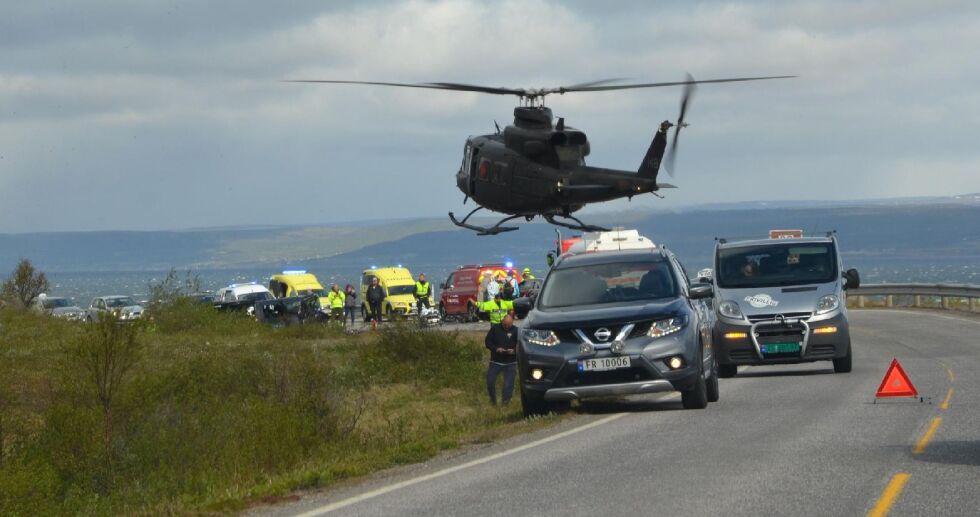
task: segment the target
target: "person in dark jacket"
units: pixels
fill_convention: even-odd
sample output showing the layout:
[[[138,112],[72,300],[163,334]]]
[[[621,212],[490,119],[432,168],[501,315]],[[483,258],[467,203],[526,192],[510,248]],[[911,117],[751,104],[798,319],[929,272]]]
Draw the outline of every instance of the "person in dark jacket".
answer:
[[[500,324],[493,325],[485,338],[485,345],[490,351],[490,361],[487,374],[487,387],[490,403],[496,406],[496,380],[499,375],[503,373],[504,381],[501,396],[503,404],[508,404],[513,394],[516,369],[517,328],[513,326],[513,317],[508,314]]]
[[[372,277],[370,286],[366,289],[365,297],[371,312],[371,319],[378,323],[382,323],[382,317],[381,306],[385,296],[385,289],[379,285],[379,281],[377,277]]]
[[[352,328],[355,322],[355,314],[357,306],[357,293],[355,289],[351,284],[347,284],[345,288],[344,311],[344,322],[349,318]]]

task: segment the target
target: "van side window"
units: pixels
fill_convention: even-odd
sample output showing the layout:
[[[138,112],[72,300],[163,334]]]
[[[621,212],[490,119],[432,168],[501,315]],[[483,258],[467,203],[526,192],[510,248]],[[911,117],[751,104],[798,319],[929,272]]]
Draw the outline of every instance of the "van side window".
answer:
[[[448,277],[445,283],[447,287],[447,288],[451,288],[455,286],[454,281],[455,273],[451,273]]]

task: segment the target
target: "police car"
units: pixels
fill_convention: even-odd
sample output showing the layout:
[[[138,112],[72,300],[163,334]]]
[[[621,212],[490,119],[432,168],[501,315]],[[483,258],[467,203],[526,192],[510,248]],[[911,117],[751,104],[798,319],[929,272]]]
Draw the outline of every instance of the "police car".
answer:
[[[734,242],[719,238],[715,246],[714,269],[708,280],[714,284],[713,310],[717,313],[712,335],[721,378],[735,376],[739,365],[764,365],[832,361],[835,372],[846,373],[852,370],[852,351],[844,290],[859,287],[860,277],[855,269],[844,271],[835,232],[807,238],[801,230],[772,230],[769,238]]]

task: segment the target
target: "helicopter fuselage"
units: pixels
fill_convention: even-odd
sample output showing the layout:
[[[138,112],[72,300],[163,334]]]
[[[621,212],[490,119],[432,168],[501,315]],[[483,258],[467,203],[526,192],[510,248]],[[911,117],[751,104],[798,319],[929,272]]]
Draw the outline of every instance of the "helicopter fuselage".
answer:
[[[573,152],[566,155],[570,160],[555,160],[553,156],[545,156],[541,159],[531,159],[508,146],[504,135],[493,134],[470,137],[465,144],[463,161],[457,175],[457,187],[468,197],[488,209],[506,214],[531,216],[549,214],[566,215],[581,209],[587,204],[612,200],[658,190],[655,177],[644,177],[632,171],[624,171],[586,166],[583,161],[589,145],[586,139],[575,145],[583,150],[577,158]]]

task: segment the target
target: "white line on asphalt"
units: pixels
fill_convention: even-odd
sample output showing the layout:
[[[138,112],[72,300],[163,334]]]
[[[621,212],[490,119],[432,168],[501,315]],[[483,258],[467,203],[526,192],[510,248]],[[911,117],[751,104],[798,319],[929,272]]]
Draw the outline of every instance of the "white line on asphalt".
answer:
[[[299,514],[295,517],[310,517],[319,516],[393,491],[454,473],[468,468],[486,463],[530,449],[577,433],[603,425],[627,415],[627,413],[617,413],[575,428],[532,442],[517,447],[432,473],[403,481],[374,490]]]

